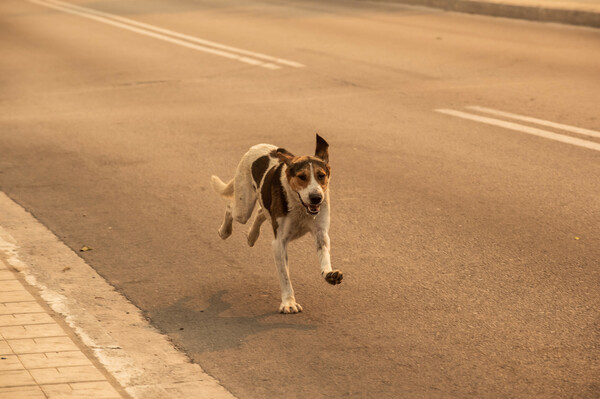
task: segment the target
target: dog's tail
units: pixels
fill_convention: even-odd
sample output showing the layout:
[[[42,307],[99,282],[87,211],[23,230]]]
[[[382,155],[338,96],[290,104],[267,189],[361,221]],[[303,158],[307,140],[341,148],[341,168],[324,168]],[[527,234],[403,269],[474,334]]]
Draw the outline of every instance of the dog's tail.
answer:
[[[211,185],[214,191],[224,197],[232,197],[234,192],[234,181],[233,179],[227,184],[222,181],[218,176],[212,175],[211,178]]]

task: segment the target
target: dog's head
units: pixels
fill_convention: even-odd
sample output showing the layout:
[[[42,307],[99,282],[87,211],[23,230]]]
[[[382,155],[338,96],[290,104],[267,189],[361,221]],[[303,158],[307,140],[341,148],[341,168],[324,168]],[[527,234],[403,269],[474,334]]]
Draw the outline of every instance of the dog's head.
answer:
[[[329,145],[324,139],[317,134],[315,156],[306,156],[296,157],[286,151],[277,151],[276,156],[287,165],[286,176],[290,187],[297,194],[300,201],[309,215],[316,215],[320,212],[320,207],[326,197],[330,175],[329,157],[328,150]]]

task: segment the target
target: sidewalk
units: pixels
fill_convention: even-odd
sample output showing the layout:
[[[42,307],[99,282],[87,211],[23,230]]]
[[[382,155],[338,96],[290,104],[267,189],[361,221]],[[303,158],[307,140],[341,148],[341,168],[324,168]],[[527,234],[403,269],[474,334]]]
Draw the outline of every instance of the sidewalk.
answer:
[[[30,214],[0,191],[0,399],[114,399],[118,398],[129,399],[236,399],[233,395],[176,348],[167,337],[150,325],[139,309],[118,292],[89,265]]]
[[[379,0],[381,1],[402,3],[444,9],[442,10],[493,16],[530,20],[544,22],[552,22],[600,28],[600,0]]]
[[[4,259],[0,259],[0,399],[75,398],[92,398],[115,399],[123,397],[108,380],[105,371],[80,349],[81,344],[72,333],[57,321],[55,313],[42,305],[40,298],[35,298],[17,277],[17,273],[10,270]]]

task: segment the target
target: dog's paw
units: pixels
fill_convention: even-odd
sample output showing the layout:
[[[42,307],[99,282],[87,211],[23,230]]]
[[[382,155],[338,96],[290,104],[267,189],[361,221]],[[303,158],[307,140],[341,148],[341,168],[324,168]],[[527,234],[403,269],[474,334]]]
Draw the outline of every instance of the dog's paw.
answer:
[[[231,236],[232,232],[232,228],[228,228],[222,227],[218,230],[218,235],[224,240]]]
[[[257,240],[259,235],[258,234],[254,234],[250,233],[247,238],[248,244],[251,247],[253,247]]]
[[[302,312],[302,308],[300,304],[299,304],[293,300],[289,300],[287,301],[283,301],[280,306],[279,309],[279,313],[286,314],[293,314],[297,313]]]
[[[343,272],[337,269],[327,273],[325,276],[325,280],[330,284],[334,285],[341,284],[343,277]]]

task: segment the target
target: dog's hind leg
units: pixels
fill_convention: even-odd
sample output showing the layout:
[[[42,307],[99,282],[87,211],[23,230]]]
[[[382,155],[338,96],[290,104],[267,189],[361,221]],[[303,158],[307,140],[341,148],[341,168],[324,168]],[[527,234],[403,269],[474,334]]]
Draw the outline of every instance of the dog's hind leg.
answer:
[[[233,219],[241,224],[245,224],[250,218],[253,212],[257,200],[257,196],[253,185],[252,178],[246,171],[242,170],[237,172],[234,182],[234,194],[232,212]]]
[[[253,247],[260,234],[260,230],[261,226],[266,219],[266,216],[263,210],[263,208],[259,208],[258,212],[255,218],[250,230],[248,234],[248,243],[250,247]]]
[[[219,236],[223,239],[227,239],[232,233],[232,225],[234,220],[240,223],[245,224],[251,216],[256,202],[257,198],[252,186],[248,187],[247,179],[236,177],[234,183],[234,188],[232,193],[233,197],[233,202],[227,204],[223,223],[219,230]]]
[[[232,233],[232,227],[233,221],[232,212],[232,208],[231,204],[227,204],[225,213],[224,220],[218,232],[219,236],[224,240],[228,238]]]

